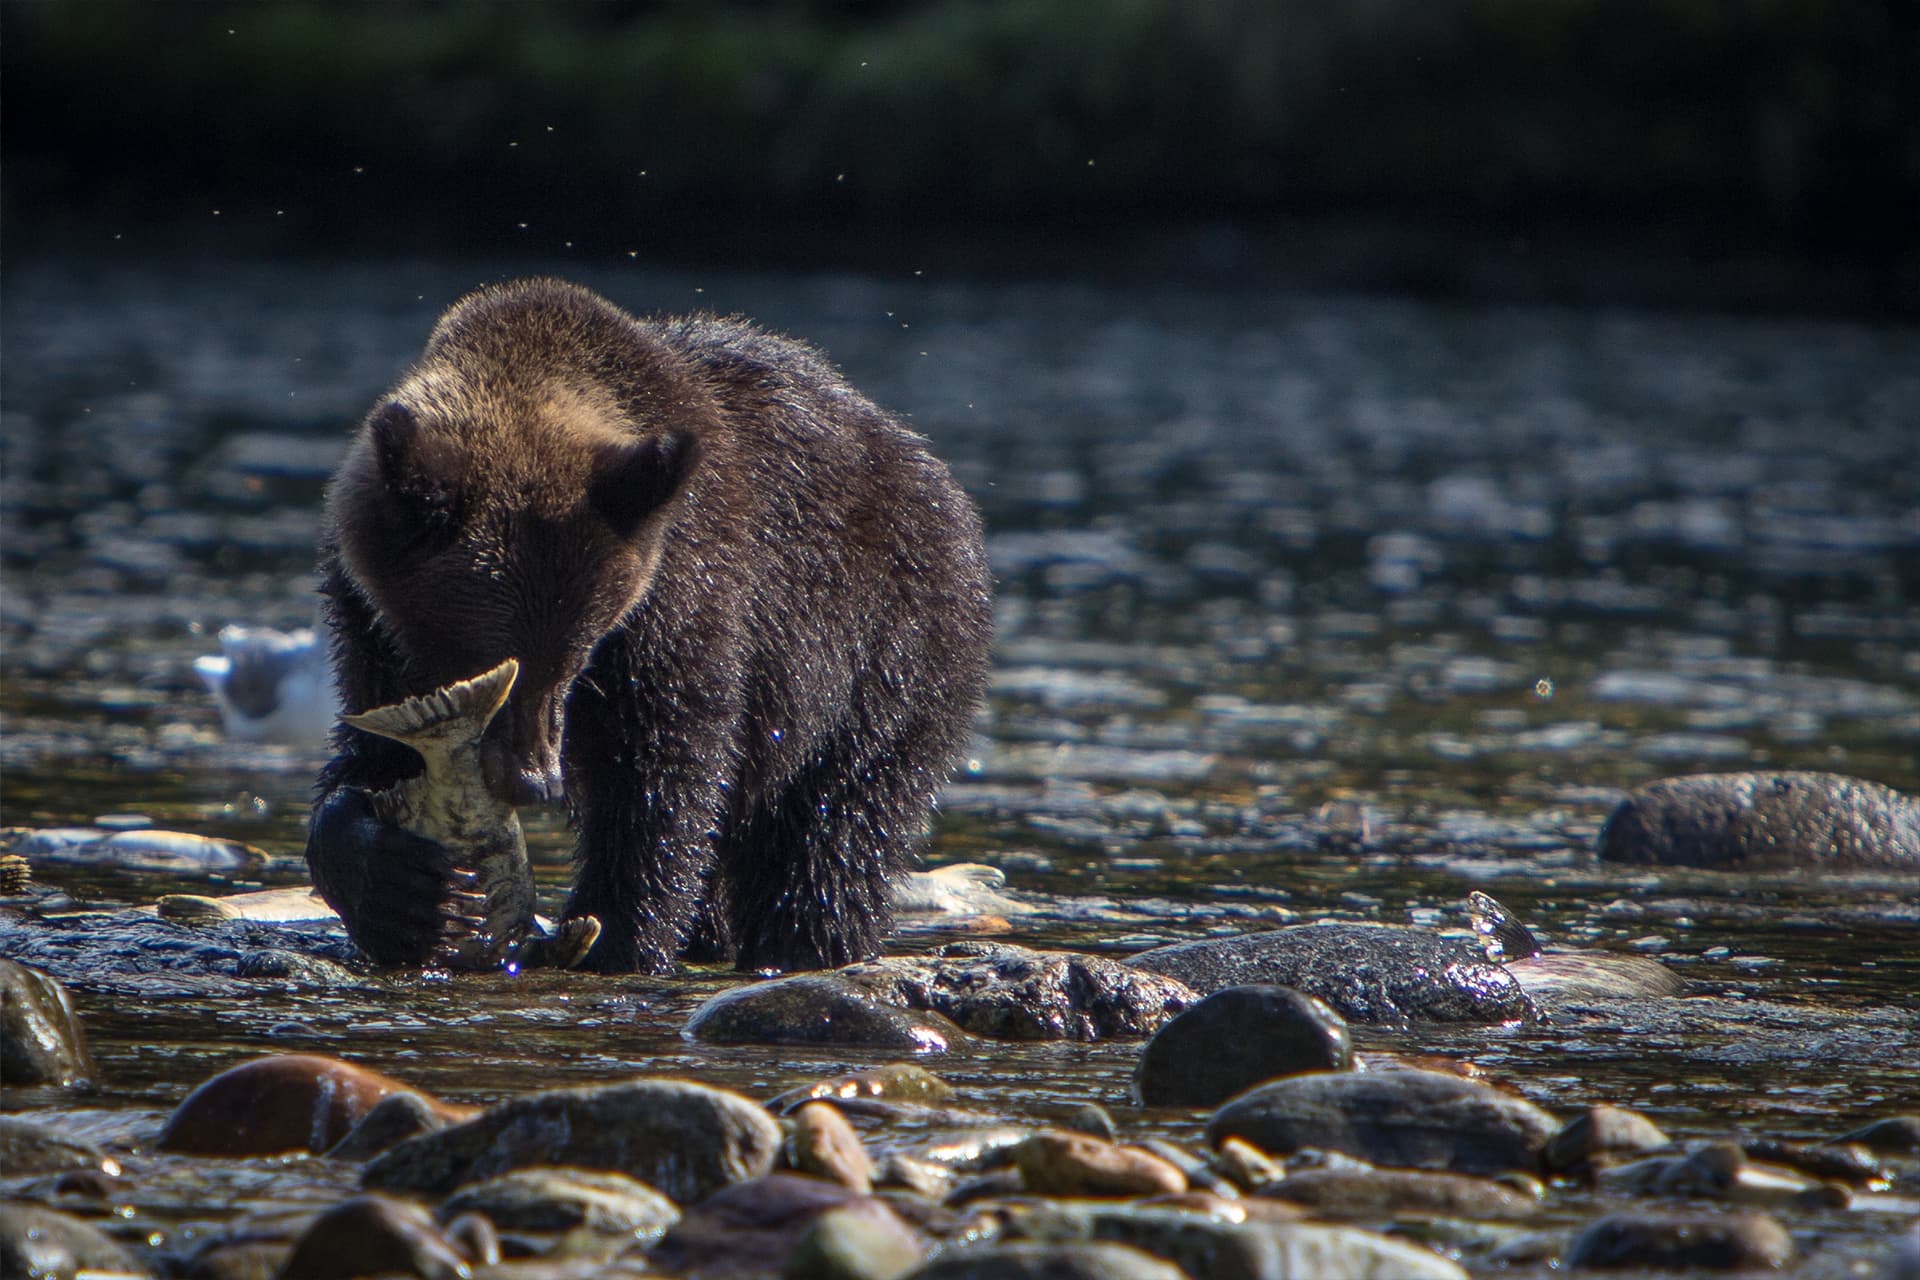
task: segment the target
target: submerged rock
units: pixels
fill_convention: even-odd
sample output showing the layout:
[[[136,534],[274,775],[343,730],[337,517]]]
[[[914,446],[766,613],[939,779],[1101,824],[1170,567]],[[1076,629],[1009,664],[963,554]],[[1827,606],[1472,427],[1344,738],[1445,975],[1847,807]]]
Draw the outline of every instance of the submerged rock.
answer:
[[[77,989],[133,999],[210,998],[244,999],[256,989],[252,982],[271,979],[333,988],[363,981],[353,974],[354,950],[337,923],[269,925],[242,918],[200,921],[187,925],[159,918],[153,911],[129,910],[108,915],[44,916],[0,911],[0,951]],[[327,963],[307,966],[308,959]]]
[[[1595,1166],[1608,1161],[1669,1147],[1672,1141],[1655,1123],[1637,1112],[1612,1106],[1593,1106],[1569,1122],[1549,1140],[1543,1154],[1547,1171],[1563,1173],[1591,1173]]]
[[[12,1116],[0,1116],[0,1171],[9,1176],[77,1171],[97,1171],[111,1176],[119,1173],[120,1165],[95,1144],[67,1137],[42,1124]]]
[[[1338,1220],[1377,1220],[1442,1217],[1482,1221],[1511,1221],[1528,1217],[1538,1209],[1537,1199],[1490,1179],[1453,1173],[1398,1169],[1327,1169],[1296,1172],[1263,1188],[1261,1194],[1310,1208],[1316,1216]]]
[[[272,1155],[296,1150],[321,1154],[336,1146],[381,1101],[394,1093],[419,1091],[377,1071],[324,1055],[297,1054],[265,1057],[237,1065],[202,1083],[179,1105],[166,1122],[158,1142],[162,1150],[216,1156]],[[444,1114],[464,1114],[465,1110],[427,1102]]]
[[[1780,1269],[1794,1260],[1795,1250],[1790,1235],[1776,1219],[1760,1213],[1693,1214],[1681,1215],[1628,1211],[1607,1215],[1587,1227],[1575,1238],[1565,1257],[1569,1267],[1603,1269]]]
[[[1305,925],[1157,948],[1130,957],[1127,964],[1173,977],[1206,994],[1231,986],[1262,984],[1290,987],[1323,1000],[1351,1022],[1393,1024],[1420,1021],[1495,1023],[1534,1020],[1539,1012],[1512,975],[1469,942],[1412,927],[1341,922]]]
[[[740,986],[718,993],[699,1006],[689,1018],[685,1032],[694,1039],[711,1044],[820,1045],[869,1048],[921,1054],[944,1053],[966,1034],[946,1017],[879,999],[874,993],[831,973],[799,975]]]
[[[768,1108],[778,1114],[785,1114],[808,1101],[818,1099],[845,1102],[877,1101],[913,1105],[930,1105],[945,1102],[953,1097],[953,1087],[931,1071],[912,1063],[893,1063],[788,1090],[768,1104]]]
[[[1538,1170],[1545,1145],[1560,1126],[1553,1116],[1525,1100],[1462,1077],[1421,1070],[1304,1075],[1271,1082],[1236,1098],[1217,1111],[1207,1127],[1207,1141],[1214,1146],[1229,1136],[1241,1137],[1267,1153],[1284,1154],[1306,1147],[1342,1152],[1379,1165],[1481,1174]]]
[[[1094,1040],[1148,1035],[1199,998],[1186,984],[1102,957],[1066,952],[1041,952],[1002,943],[952,943],[929,955],[886,958],[847,967],[837,975],[886,1003],[940,1013],[968,1031],[991,1037],[1020,1040]]]
[[[194,875],[233,876],[257,874],[268,862],[267,854],[258,849],[233,840],[155,829],[115,831],[104,828],[51,828],[25,833],[10,851],[35,863],[43,862],[114,868],[119,870]]]
[[[66,989],[51,976],[9,959],[0,959],[0,1084],[15,1086],[45,1085],[64,1088],[90,1083],[95,1073],[82,1028]]]
[[[362,1174],[364,1187],[442,1195],[463,1184],[535,1165],[567,1165],[620,1172],[655,1187],[680,1204],[697,1203],[726,1185],[769,1173],[783,1141],[781,1126],[762,1107],[737,1094],[684,1080],[645,1079],[610,1085],[543,1091],[510,1099],[461,1124],[400,1143],[373,1161]]]
[[[1163,1026],[1146,1046],[1136,1070],[1134,1088],[1140,1102],[1147,1106],[1210,1107],[1269,1079],[1306,1072],[1348,1070],[1352,1064],[1351,1040],[1345,1022],[1321,1000],[1282,986],[1252,985],[1221,988]]]
[[[125,1276],[145,1276],[151,1274],[124,1247],[87,1222],[45,1207],[16,1201],[0,1202],[0,1277],[72,1277],[78,1272],[102,1272]]]
[[[1774,866],[1836,869],[1920,869],[1920,801],[1879,784],[1826,772],[1748,772],[1686,776],[1656,780],[1633,790],[1613,811],[1600,835],[1599,857],[1611,862],[1720,868]]]
[[[1743,1149],[1736,1143],[1718,1141],[1685,1153],[1656,1155],[1599,1170],[1595,1178],[1600,1189],[1628,1194],[1698,1198],[1766,1208],[1847,1208],[1851,1195],[1841,1183],[1811,1179],[1790,1168],[1748,1159]]]

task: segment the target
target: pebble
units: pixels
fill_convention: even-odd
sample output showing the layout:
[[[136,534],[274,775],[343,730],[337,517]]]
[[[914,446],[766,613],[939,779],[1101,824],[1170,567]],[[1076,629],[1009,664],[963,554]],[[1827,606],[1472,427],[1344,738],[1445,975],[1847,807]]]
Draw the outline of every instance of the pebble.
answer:
[[[1565,1260],[1568,1267],[1602,1269],[1780,1269],[1796,1259],[1792,1239],[1780,1223],[1768,1215],[1750,1212],[1707,1214],[1663,1214],[1639,1211],[1623,1211],[1605,1216],[1582,1230],[1570,1245]]]
[[[1489,961],[1483,951],[1467,941],[1422,929],[1402,926],[1338,922],[1296,926],[1156,948],[1130,957],[1128,964],[1176,978],[1204,994],[1247,984],[1279,985],[1320,998],[1350,1022],[1399,1025],[1414,1021],[1505,1023],[1536,1020],[1539,1013],[1518,982],[1502,965]]]
[[[792,1115],[793,1126],[788,1141],[789,1164],[795,1170],[831,1181],[864,1194],[871,1190],[877,1172],[859,1135],[843,1114],[828,1102],[810,1101],[800,1106]]]
[[[1038,1133],[1014,1146],[1011,1153],[1027,1191],[1037,1195],[1071,1197],[1136,1197],[1187,1191],[1189,1182],[1181,1170],[1165,1159],[1141,1149],[1108,1142],[1083,1133],[1056,1130]]]
[[[953,1087],[931,1071],[914,1063],[895,1063],[853,1073],[793,1089],[776,1097],[767,1107],[777,1114],[785,1114],[808,1100],[829,1099],[842,1102],[880,1100],[898,1103],[932,1105],[950,1100],[954,1094]]]
[[[1265,1084],[1229,1102],[1215,1113],[1206,1130],[1211,1146],[1230,1136],[1241,1137],[1269,1154],[1284,1154],[1309,1146],[1338,1151],[1381,1165],[1480,1174],[1536,1170],[1547,1141],[1560,1127],[1554,1117],[1533,1104],[1479,1082],[1437,1072],[1412,1069],[1362,1073],[1329,1073],[1291,1077]]]
[[[769,1173],[784,1138],[779,1123],[760,1106],[737,1094],[688,1081],[669,1079],[642,1079],[616,1084],[535,1092],[512,1098],[461,1124],[401,1142],[368,1164],[361,1181],[368,1188],[444,1195],[464,1183],[535,1165],[567,1165],[620,1172],[654,1187],[679,1204],[695,1204],[730,1184]]]
[[[1321,1000],[1284,986],[1250,985],[1219,989],[1160,1028],[1142,1054],[1134,1076],[1134,1095],[1145,1106],[1212,1107],[1266,1080],[1306,1072],[1351,1070],[1352,1041],[1344,1020]]]
[[[534,1167],[519,1169],[460,1188],[439,1206],[435,1216],[447,1224],[464,1215],[481,1214],[498,1228],[511,1231],[560,1232],[582,1228],[612,1235],[656,1238],[680,1220],[680,1208],[657,1190],[622,1174],[591,1169]]]
[[[361,1195],[346,1200],[321,1213],[296,1241],[276,1280],[352,1280],[356,1277],[389,1274],[420,1277],[424,1280],[464,1280],[472,1273],[467,1261],[424,1209],[410,1202],[379,1195]]]
[[[1873,782],[1822,772],[1741,772],[1664,778],[1636,787],[1613,811],[1600,835],[1599,856],[1603,861],[1716,868],[1786,866],[1814,869],[1920,869],[1920,800]]]
[[[11,1086],[46,1086],[69,1088],[90,1084],[95,1074],[81,1024],[65,987],[51,976],[12,960],[0,959],[0,1084]]]
[[[1596,1180],[1600,1189],[1627,1194],[1702,1198],[1762,1207],[1811,1208],[1846,1208],[1851,1195],[1841,1183],[1813,1180],[1789,1168],[1749,1160],[1738,1143],[1716,1141],[1684,1154],[1658,1155],[1599,1170]]]
[[[81,1271],[113,1273],[124,1276],[147,1276],[151,1272],[137,1263],[127,1250],[88,1222],[48,1208],[19,1201],[0,1201],[0,1277],[71,1277]]]
[[[325,1152],[337,1145],[381,1100],[396,1092],[411,1091],[405,1083],[368,1068],[325,1055],[293,1054],[261,1058],[237,1065],[200,1084],[172,1113],[160,1134],[159,1147],[167,1151],[218,1156],[269,1155],[292,1151]]]
[[[923,1054],[943,1053],[966,1037],[958,1027],[942,1016],[889,1003],[833,974],[805,974],[732,988],[707,999],[690,1015],[685,1034],[708,1044],[823,1045]]]

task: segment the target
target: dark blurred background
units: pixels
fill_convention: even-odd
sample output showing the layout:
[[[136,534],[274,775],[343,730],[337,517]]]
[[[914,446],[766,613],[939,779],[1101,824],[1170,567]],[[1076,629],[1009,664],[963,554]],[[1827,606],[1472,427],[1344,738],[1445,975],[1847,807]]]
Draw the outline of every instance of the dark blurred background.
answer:
[[[1920,5],[1901,0],[939,0],[608,2],[4,0],[3,222],[9,251],[96,244],[103,253],[217,246],[275,253],[525,253],[670,262],[1198,275],[1431,294],[1912,313],[1920,288]]]

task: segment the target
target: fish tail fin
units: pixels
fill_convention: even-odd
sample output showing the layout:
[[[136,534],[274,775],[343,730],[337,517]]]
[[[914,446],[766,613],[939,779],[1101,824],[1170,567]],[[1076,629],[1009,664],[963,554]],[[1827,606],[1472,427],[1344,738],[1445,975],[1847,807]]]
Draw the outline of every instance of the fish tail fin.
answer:
[[[478,675],[396,703],[341,717],[343,722],[355,728],[410,745],[462,735],[477,739],[509,697],[519,669],[517,659],[511,658]]]

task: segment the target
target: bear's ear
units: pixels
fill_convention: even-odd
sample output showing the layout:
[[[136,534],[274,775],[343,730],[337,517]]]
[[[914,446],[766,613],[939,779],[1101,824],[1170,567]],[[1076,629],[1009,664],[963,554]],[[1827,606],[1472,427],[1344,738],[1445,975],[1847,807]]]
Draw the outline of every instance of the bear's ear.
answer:
[[[415,413],[407,405],[391,400],[374,411],[369,420],[369,432],[384,484],[392,494],[438,509],[449,505],[458,486],[457,461],[448,448],[425,430]]]
[[[644,521],[674,496],[698,459],[699,445],[694,436],[684,431],[667,431],[657,436],[632,440],[607,447],[600,454],[589,489],[589,502],[619,538],[630,539],[636,535]]]

